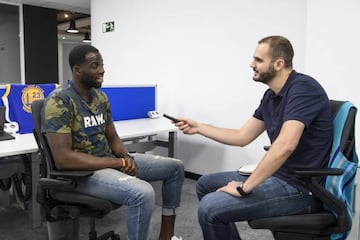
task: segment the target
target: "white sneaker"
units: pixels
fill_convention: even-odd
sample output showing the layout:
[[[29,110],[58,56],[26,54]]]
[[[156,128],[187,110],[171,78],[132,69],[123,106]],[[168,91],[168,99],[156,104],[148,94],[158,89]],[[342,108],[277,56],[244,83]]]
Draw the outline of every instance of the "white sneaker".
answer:
[[[180,237],[172,236],[171,240],[183,240],[182,237]]]

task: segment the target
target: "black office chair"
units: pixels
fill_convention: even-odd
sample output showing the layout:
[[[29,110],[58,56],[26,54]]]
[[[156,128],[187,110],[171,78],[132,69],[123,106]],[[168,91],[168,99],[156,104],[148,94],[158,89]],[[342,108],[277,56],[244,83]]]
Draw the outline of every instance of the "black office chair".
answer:
[[[322,212],[308,214],[274,217],[259,219],[248,221],[250,227],[254,229],[267,229],[271,230],[273,235],[276,240],[326,240],[331,239],[331,235],[340,234],[338,239],[345,239],[351,227],[352,197],[353,185],[357,167],[357,155],[355,149],[355,120],[357,109],[351,103],[347,102],[331,100],[332,113],[334,126],[333,149],[330,157],[329,168],[325,169],[294,169],[289,171],[293,174],[299,174],[305,179],[307,188],[312,192],[312,194],[322,201],[324,206]],[[330,188],[335,188],[345,189],[348,194],[339,194],[340,198],[336,197]],[[326,182],[325,186],[319,185],[317,179],[326,175]],[[349,109],[344,111],[339,109],[349,103]],[[337,162],[337,154],[343,154],[341,161]],[[338,162],[345,163],[346,167],[339,168]],[[341,197],[347,197],[347,200],[341,199]],[[345,181],[338,181],[340,177]]]
[[[113,209],[118,207],[120,207],[107,200],[84,194],[76,192],[74,190],[79,180],[90,176],[94,173],[91,171],[63,171],[57,170],[49,147],[45,136],[41,131],[41,117],[40,115],[44,100],[37,100],[32,103],[32,113],[35,129],[34,127],[33,133],[36,139],[40,151],[41,159],[46,164],[46,173],[42,173],[47,177],[40,178],[37,194],[37,200],[42,206],[45,219],[49,222],[52,222],[68,220],[74,220],[80,217],[90,217],[90,225],[89,240],[101,240],[106,239],[119,240],[120,236],[112,231],[110,231],[99,236],[98,237],[95,228],[95,219],[104,217],[107,214]]]

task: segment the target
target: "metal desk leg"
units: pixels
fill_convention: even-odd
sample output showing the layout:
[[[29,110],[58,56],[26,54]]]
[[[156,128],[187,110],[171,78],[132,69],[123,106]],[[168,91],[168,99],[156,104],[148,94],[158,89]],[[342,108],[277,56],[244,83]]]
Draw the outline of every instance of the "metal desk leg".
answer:
[[[31,154],[31,167],[32,187],[32,193],[31,198],[29,202],[29,222],[32,228],[36,228],[41,226],[41,209],[40,204],[36,201],[38,182],[39,184],[40,172],[40,161],[39,156],[37,152]]]
[[[178,145],[177,138],[177,131],[172,131],[174,132],[169,132],[168,145],[168,156],[171,157],[176,157],[177,155],[177,143]]]

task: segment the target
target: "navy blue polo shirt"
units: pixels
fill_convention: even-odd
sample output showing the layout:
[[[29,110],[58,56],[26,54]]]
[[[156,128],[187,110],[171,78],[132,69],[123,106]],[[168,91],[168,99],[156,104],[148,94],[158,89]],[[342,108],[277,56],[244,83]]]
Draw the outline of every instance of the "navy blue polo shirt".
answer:
[[[265,127],[271,143],[275,141],[280,132],[283,123],[288,120],[297,120],[302,122],[306,126],[296,149],[281,167],[273,175],[287,182],[301,191],[306,193],[310,192],[304,186],[304,182],[301,177],[287,173],[289,168],[321,168],[327,166],[332,142],[332,124],[330,103],[327,94],[318,82],[309,76],[298,73],[293,70],[284,86],[277,95],[270,89],[265,92],[260,104],[253,116],[258,119],[264,121]]]

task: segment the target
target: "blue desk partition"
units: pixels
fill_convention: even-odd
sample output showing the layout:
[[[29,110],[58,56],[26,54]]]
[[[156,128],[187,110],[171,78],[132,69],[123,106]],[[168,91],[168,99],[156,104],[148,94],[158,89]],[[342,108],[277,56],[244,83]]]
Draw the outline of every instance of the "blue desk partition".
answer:
[[[105,86],[101,88],[108,96],[111,104],[111,108],[114,121],[123,120],[142,118],[147,118],[147,112],[150,111],[156,110],[156,85],[133,85],[129,86],[122,85],[118,86]],[[5,87],[3,84],[0,88],[0,97],[5,93]],[[4,103],[0,100],[0,107]]]
[[[147,113],[149,111],[156,110],[156,85],[121,85],[117,86],[104,86],[100,89],[105,92],[110,100],[112,115],[114,121],[134,119],[144,118],[148,118]],[[3,96],[5,92],[5,86],[0,84],[0,97]],[[3,106],[3,102],[1,98],[0,99],[0,106]],[[21,120],[19,124],[21,127]]]
[[[156,85],[148,86],[112,86],[111,87],[105,86],[100,88],[105,92],[109,98],[111,105],[111,109],[114,122],[115,121],[133,119],[144,118],[148,118],[147,113],[149,111],[156,110]]]

